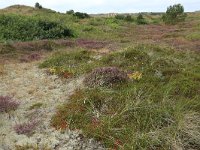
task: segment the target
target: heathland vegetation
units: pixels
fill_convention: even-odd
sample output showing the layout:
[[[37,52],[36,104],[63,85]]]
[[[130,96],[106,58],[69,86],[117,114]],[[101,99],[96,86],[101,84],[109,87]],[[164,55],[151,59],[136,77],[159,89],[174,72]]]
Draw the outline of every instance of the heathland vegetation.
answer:
[[[168,7],[166,13],[162,14],[158,13],[120,14],[114,16],[104,15],[91,15],[70,10],[65,13],[60,13],[44,8],[38,3],[35,8],[23,6],[13,6],[0,11],[0,58],[19,63],[23,62],[30,63],[36,60],[40,60],[38,67],[45,70],[45,73],[50,76],[56,76],[63,80],[64,84],[71,80],[76,80],[83,78],[82,86],[78,88],[66,98],[64,103],[58,106],[49,122],[52,127],[59,131],[63,132],[68,129],[73,130],[81,130],[83,137],[94,139],[101,142],[104,148],[132,150],[146,149],[151,150],[161,149],[165,150],[172,149],[191,149],[198,150],[200,146],[200,43],[200,15],[198,12],[192,13],[185,13],[182,5],[180,4]],[[15,101],[9,96],[0,96],[0,113],[6,113],[8,110],[17,111],[22,104]],[[13,127],[17,134],[35,133],[30,130],[32,124],[24,124],[25,129],[22,124]],[[43,103],[37,103],[30,106],[28,110],[43,109]],[[4,68],[0,66],[0,76]],[[37,122],[32,121],[35,127]]]

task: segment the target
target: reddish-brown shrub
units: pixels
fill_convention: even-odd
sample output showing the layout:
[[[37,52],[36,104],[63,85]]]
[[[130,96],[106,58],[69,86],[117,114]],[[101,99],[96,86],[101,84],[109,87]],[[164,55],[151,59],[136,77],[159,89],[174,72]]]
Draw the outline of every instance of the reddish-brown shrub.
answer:
[[[103,68],[98,68],[93,70],[92,72],[88,74],[84,80],[85,85],[90,86],[88,87],[102,86],[106,86],[110,87],[119,83],[122,83],[128,81],[128,78],[127,73],[126,73],[118,68],[116,67],[101,67]]]
[[[8,112],[12,110],[16,110],[18,108],[19,104],[20,103],[16,101],[11,98],[12,97],[6,96],[0,96],[0,112]]]

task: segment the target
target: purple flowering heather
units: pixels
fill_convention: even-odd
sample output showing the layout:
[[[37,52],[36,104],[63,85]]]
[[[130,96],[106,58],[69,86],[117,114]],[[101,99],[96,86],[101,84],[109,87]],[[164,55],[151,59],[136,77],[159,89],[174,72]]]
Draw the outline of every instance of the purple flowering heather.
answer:
[[[25,122],[26,123],[16,124],[14,127],[14,129],[17,134],[20,134],[29,135],[33,133],[35,129],[38,124],[38,121],[34,120],[33,121]]]
[[[114,85],[128,81],[128,77],[126,72],[123,71],[116,67],[104,67],[100,68],[97,68],[92,71],[92,72],[87,75],[84,81],[84,83],[88,86],[92,87],[99,86],[106,86],[110,87]]]
[[[16,110],[18,108],[19,104],[20,103],[12,99],[12,97],[6,96],[0,96],[0,112],[8,112],[12,110]]]

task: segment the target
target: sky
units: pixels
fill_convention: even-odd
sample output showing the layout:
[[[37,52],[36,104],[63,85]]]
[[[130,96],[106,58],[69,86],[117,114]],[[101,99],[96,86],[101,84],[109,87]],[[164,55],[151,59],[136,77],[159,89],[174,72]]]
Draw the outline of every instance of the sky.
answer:
[[[167,7],[171,5],[180,3],[184,6],[185,10],[185,11],[190,12],[198,10],[200,10],[200,0],[0,0],[0,8],[4,8],[9,6],[12,5],[18,4],[32,6],[37,2],[39,2],[43,7],[52,9],[61,12],[65,12],[72,9],[75,11],[90,13],[126,13],[147,12],[165,12]]]

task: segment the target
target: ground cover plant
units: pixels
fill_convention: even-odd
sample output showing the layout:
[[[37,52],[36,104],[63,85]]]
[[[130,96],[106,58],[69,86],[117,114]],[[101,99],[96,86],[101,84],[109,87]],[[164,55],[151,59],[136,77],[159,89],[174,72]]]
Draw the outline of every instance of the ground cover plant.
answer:
[[[12,99],[14,98],[7,96],[0,96],[0,111],[1,113],[6,112],[6,113],[10,111],[16,110],[18,108],[19,104],[20,103],[15,100]]]
[[[81,90],[77,90],[71,97],[69,102],[58,108],[57,112],[53,117],[51,123],[57,129],[63,129],[68,128],[73,129],[82,129],[85,136],[94,138],[104,143],[105,147],[117,149],[171,149],[181,145],[184,149],[193,148],[198,148],[200,143],[198,142],[200,138],[199,129],[195,127],[199,125],[199,121],[193,118],[200,117],[199,101],[200,95],[199,93],[200,85],[198,66],[199,55],[192,53],[179,52],[175,50],[165,47],[160,47],[153,45],[138,45],[133,48],[129,48],[123,51],[110,54],[104,56],[98,61],[93,61],[93,66],[90,70],[99,66],[104,66],[108,67],[113,66],[118,67],[126,71],[129,78],[128,82],[122,82],[117,86],[101,86],[101,84],[95,84],[102,81],[101,75],[96,75],[97,69],[88,75],[90,78],[86,77],[85,84],[87,88]],[[189,120],[188,116],[192,116],[192,128],[188,129],[186,125]],[[112,78],[112,74],[108,74],[108,78]],[[189,134],[189,132],[196,132],[197,134]],[[106,80],[111,84],[113,80]],[[81,73],[89,72],[85,70]],[[91,83],[96,85],[91,87]],[[188,55],[190,58],[188,61]],[[78,66],[76,69],[79,70]]]

